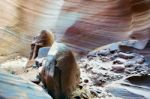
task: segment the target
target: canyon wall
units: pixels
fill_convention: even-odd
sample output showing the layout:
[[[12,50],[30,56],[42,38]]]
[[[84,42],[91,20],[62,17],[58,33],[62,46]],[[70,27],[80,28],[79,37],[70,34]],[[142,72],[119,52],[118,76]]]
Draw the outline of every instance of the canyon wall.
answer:
[[[40,31],[44,29],[51,30],[55,33],[56,40],[64,42],[69,46],[76,52],[86,52],[101,46],[111,43],[123,40],[126,40],[131,38],[141,40],[146,39],[150,39],[150,0],[0,0],[0,13],[1,11],[0,18],[0,55],[4,55],[19,52],[23,55],[29,55],[30,42],[31,42],[33,36],[37,35]]]

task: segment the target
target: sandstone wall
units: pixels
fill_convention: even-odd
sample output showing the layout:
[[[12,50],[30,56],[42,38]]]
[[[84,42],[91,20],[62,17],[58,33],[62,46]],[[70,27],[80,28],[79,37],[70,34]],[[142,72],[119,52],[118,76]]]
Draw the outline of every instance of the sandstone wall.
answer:
[[[0,18],[0,55],[10,54],[16,52],[20,52],[24,55],[28,55],[29,45],[33,36],[38,34],[42,29],[48,29],[54,31],[56,36],[57,41],[62,41],[69,45],[74,51],[88,51],[96,48],[105,44],[128,39],[131,37],[138,39],[144,39],[142,38],[150,39],[150,0],[0,0],[0,13],[1,11]]]

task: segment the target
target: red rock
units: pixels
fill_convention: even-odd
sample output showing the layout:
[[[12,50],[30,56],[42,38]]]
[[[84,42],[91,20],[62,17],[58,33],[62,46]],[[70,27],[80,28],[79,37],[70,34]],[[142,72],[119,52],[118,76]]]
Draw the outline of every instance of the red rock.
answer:
[[[124,72],[125,68],[125,66],[123,65],[113,65],[112,67],[112,71],[117,72]]]
[[[69,45],[74,51],[81,52],[81,51],[86,52],[92,49],[94,49],[103,45],[111,43],[118,41],[126,40],[130,38],[140,40],[146,40],[150,39],[150,30],[149,32],[150,24],[149,16],[150,14],[150,0],[43,0],[39,1],[33,0],[32,2],[29,0],[28,1],[24,0],[18,0],[20,1],[14,0],[15,1],[7,0],[2,0],[0,3],[0,8],[1,12],[0,19],[0,25],[1,29],[0,34],[1,42],[4,42],[0,46],[0,54],[4,54],[8,53],[8,54],[16,52],[20,52],[25,55],[29,55],[28,51],[31,38],[35,35],[37,35],[41,30],[46,29],[52,29],[56,34],[56,38],[58,41],[62,41]]]

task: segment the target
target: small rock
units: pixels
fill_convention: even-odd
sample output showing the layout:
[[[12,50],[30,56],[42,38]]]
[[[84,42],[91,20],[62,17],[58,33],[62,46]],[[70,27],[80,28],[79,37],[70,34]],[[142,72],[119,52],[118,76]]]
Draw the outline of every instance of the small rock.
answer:
[[[93,67],[87,67],[87,71],[89,71],[93,69]]]
[[[99,68],[102,70],[107,70],[107,68],[101,67]]]
[[[125,66],[123,65],[113,65],[112,67],[112,71],[117,72],[117,73],[124,72],[125,68]]]
[[[96,57],[97,56],[96,52],[90,52],[89,54],[88,52],[87,58],[92,57]]]
[[[93,74],[99,74],[100,73],[99,69],[95,68],[93,68],[92,71]]]
[[[120,58],[116,58],[113,62],[113,64],[123,64],[127,61],[124,59]]]
[[[118,57],[118,54],[115,54],[111,56],[110,59],[111,60],[113,61],[114,60]]]
[[[111,50],[110,48],[110,53],[113,54],[117,52],[119,50],[114,49],[116,50]]]
[[[79,66],[85,68],[89,67],[89,64],[84,64],[86,65]]]
[[[110,50],[108,49],[103,49],[105,50],[101,50],[96,54],[99,56],[106,56],[110,54]]]
[[[94,84],[98,86],[101,86],[107,81],[102,77],[94,80]]]
[[[132,72],[127,69],[125,69],[125,73],[128,74],[132,74],[130,73]]]
[[[97,81],[97,80],[93,83],[98,86],[102,86],[105,82],[106,81],[99,81],[101,80]]]
[[[131,72],[135,71],[135,67],[130,67],[132,68],[127,68],[125,69]]]
[[[135,60],[137,61],[136,62],[140,64],[142,64],[146,61],[145,60],[144,58],[139,58]]]
[[[147,71],[141,71],[140,74],[143,75],[147,75]]]
[[[81,84],[77,86],[81,89],[83,88],[83,85],[82,86]]]
[[[119,52],[118,55],[120,58],[129,59],[131,59],[135,57],[136,56],[132,53],[128,54],[127,53]]]
[[[84,82],[87,83],[90,81],[87,79],[85,79]]]
[[[97,97],[98,95],[98,93],[96,91],[92,90],[89,92],[93,95]]]
[[[111,59],[108,57],[102,57],[100,60],[103,62],[107,62]]]
[[[136,63],[136,61],[126,61],[128,62],[124,63],[125,67],[133,67]]]
[[[81,93],[81,97],[84,99],[89,99],[88,95],[85,93]]]
[[[90,86],[90,90],[89,88],[91,94],[97,97],[99,97],[102,93],[102,89],[98,88],[100,87],[93,86],[91,88]]]

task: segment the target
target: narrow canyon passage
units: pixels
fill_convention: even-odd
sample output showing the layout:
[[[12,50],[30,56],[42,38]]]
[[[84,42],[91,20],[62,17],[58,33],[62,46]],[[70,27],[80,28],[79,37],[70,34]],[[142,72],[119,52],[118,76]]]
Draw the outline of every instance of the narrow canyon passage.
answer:
[[[73,99],[101,99],[99,98],[108,99],[150,99],[150,84],[149,86],[150,78],[150,8],[150,0],[0,0],[0,76],[0,98],[5,99],[11,99],[12,95],[15,98],[21,97],[32,99],[44,99],[42,98],[49,99],[52,95],[48,93],[47,89],[43,85],[45,84],[36,85],[30,82],[38,75],[38,68],[37,64],[40,63],[45,66],[48,55],[51,45],[45,46],[40,46],[45,43],[34,43],[35,37],[38,37],[42,30],[49,31],[53,34],[55,39],[54,41],[64,43],[73,54],[80,69],[80,82],[70,96]],[[29,57],[36,44],[42,48],[47,47],[47,49],[41,50],[39,51],[39,55],[34,56],[31,67],[25,69],[30,59]],[[61,64],[68,64],[71,62],[67,61]],[[59,50],[55,50],[53,52],[55,53]],[[37,94],[33,92],[37,90]],[[44,36],[43,42],[46,38]]]

